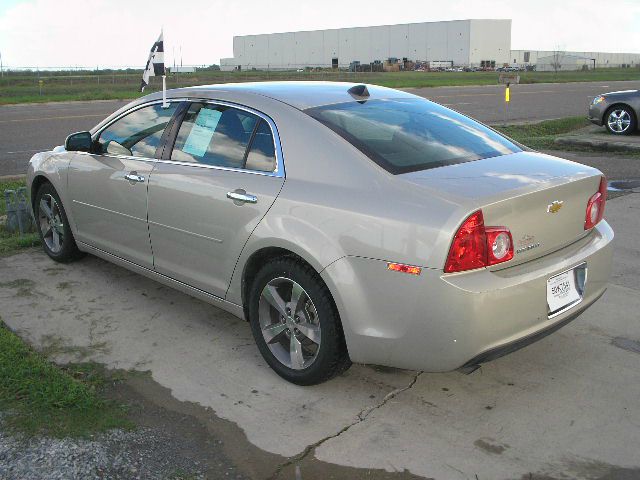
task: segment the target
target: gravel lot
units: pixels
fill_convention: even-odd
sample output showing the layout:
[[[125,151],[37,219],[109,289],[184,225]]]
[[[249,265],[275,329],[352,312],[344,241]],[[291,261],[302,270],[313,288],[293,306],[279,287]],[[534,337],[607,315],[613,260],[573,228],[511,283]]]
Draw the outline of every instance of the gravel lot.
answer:
[[[0,478],[9,480],[38,479],[49,480],[127,478],[163,479],[174,476],[179,472],[184,472],[196,478],[204,478],[203,473],[193,469],[194,465],[190,462],[185,462],[177,468],[171,450],[170,440],[161,432],[148,429],[144,429],[133,432],[112,431],[89,440],[34,438],[24,439],[8,436],[0,430]]]
[[[184,439],[177,439],[168,432],[157,428],[141,428],[131,432],[116,430],[86,440],[80,439],[21,438],[7,435],[0,427],[0,478],[4,480],[58,480],[81,479],[85,480],[118,479],[178,479],[183,478],[196,479],[213,478],[206,475],[207,465],[203,465],[197,460],[176,454],[176,441],[184,441]],[[221,462],[218,466],[217,473],[229,479],[246,479],[233,467]],[[186,447],[196,448],[195,444]]]

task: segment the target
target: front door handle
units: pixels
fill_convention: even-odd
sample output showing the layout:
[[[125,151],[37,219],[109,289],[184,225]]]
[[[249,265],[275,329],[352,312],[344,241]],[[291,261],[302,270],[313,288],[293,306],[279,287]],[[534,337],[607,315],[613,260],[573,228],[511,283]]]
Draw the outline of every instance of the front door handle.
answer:
[[[140,183],[145,181],[145,177],[137,174],[138,173],[134,171],[127,174],[123,177],[131,183]]]
[[[245,191],[241,189],[236,189],[238,190],[228,192],[227,197],[235,202],[246,203],[251,203],[255,204],[258,200],[255,195],[249,194]]]

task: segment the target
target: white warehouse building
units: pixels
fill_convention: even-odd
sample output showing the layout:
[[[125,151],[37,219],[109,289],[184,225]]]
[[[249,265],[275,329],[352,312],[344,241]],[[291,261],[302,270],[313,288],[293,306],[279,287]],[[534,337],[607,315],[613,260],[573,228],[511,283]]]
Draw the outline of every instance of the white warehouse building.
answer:
[[[334,67],[347,68],[353,60],[365,64],[392,58],[406,58],[414,60],[451,62],[456,65],[480,65],[482,61],[493,61],[497,64],[509,62],[510,52],[511,20],[460,20],[456,21],[431,22],[281,33],[239,36],[233,37],[233,58],[221,58],[221,68],[227,71],[239,67],[243,69],[287,69],[311,67]]]
[[[463,20],[402,24],[239,36],[233,38],[233,57],[220,59],[221,70],[248,69],[263,69],[282,70],[318,67],[346,68],[355,61],[365,64],[384,61],[391,58],[447,63],[451,65],[480,67],[486,65],[514,65],[523,66],[536,65],[557,56],[557,52],[530,50],[511,50],[511,19],[469,19]],[[564,69],[578,69],[587,64],[599,67],[610,67],[623,65],[634,66],[640,65],[640,53],[561,52],[568,57],[562,62]],[[540,64],[541,70],[548,68]]]
[[[640,53],[620,53],[598,52],[555,51],[527,50],[511,50],[511,61],[513,64],[526,65],[537,65],[537,70],[541,71],[553,69],[552,64],[557,63],[561,65],[560,70],[574,70],[583,68],[583,66],[593,67],[594,65],[600,68],[613,67],[618,67],[622,65],[635,66],[640,65]]]

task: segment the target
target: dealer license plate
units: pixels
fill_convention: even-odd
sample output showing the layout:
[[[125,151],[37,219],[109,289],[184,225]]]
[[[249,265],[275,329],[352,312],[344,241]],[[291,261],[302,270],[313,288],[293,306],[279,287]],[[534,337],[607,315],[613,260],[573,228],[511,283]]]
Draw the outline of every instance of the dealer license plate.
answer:
[[[574,270],[570,270],[554,276],[547,280],[547,300],[550,313],[553,313],[565,307],[578,301],[581,297],[576,286],[575,275]]]

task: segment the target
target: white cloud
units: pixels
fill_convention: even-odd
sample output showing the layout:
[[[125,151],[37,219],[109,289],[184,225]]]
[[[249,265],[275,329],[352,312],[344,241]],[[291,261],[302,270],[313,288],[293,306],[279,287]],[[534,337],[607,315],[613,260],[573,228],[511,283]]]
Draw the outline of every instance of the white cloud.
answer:
[[[619,0],[613,4],[597,0],[546,0],[528,1],[518,0],[448,1],[370,0],[366,2],[346,2],[342,0],[318,0],[311,2],[296,0],[247,0],[240,2],[212,0],[24,0],[0,12],[0,49],[4,63],[13,66],[107,66],[142,65],[162,25],[165,33],[166,62],[172,65],[174,47],[178,58],[181,45],[184,65],[217,63],[221,57],[232,56],[233,35],[398,23],[473,18],[512,18],[512,49],[553,49],[559,45],[568,50],[640,52],[640,3],[636,0]]]

